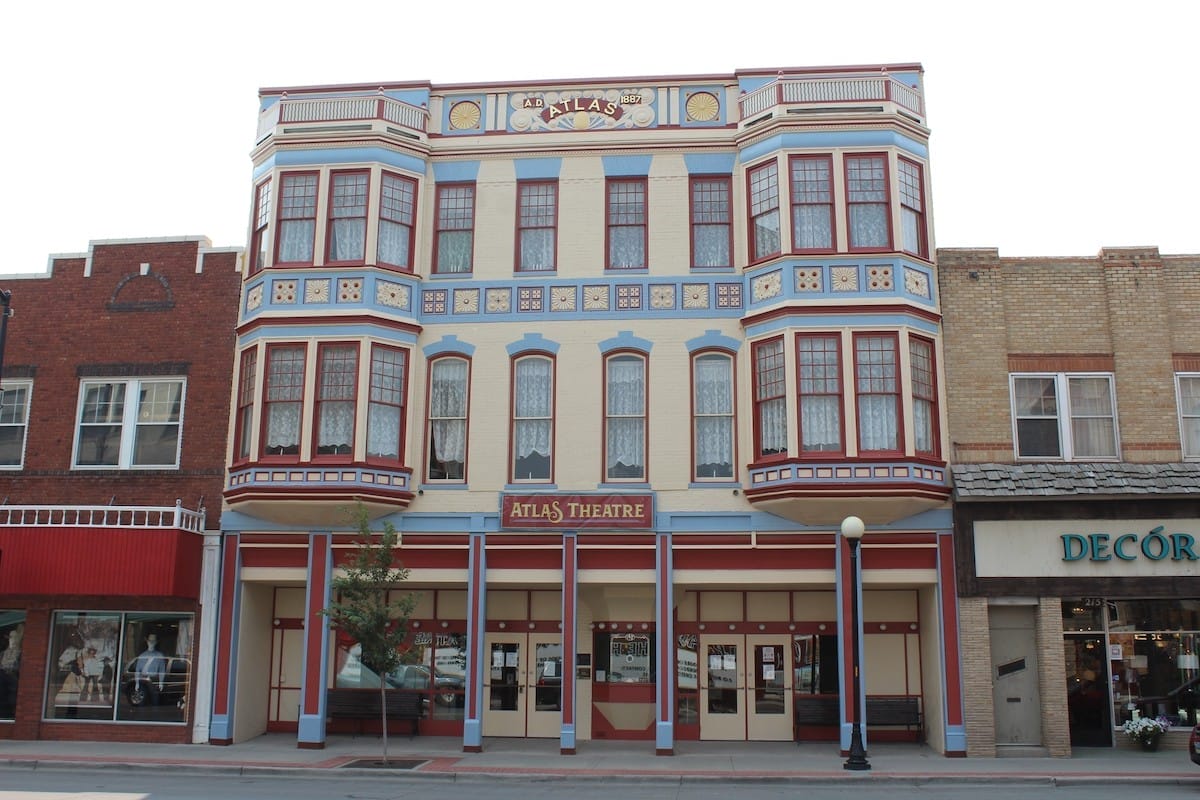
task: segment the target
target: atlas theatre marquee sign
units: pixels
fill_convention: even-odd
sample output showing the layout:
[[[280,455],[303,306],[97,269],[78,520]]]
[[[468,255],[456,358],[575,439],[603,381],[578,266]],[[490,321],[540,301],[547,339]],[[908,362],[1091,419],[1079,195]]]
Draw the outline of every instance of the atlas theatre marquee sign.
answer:
[[[502,496],[501,527],[511,529],[537,529],[560,530],[598,529],[648,530],[654,527],[653,494],[547,494],[506,494]]]

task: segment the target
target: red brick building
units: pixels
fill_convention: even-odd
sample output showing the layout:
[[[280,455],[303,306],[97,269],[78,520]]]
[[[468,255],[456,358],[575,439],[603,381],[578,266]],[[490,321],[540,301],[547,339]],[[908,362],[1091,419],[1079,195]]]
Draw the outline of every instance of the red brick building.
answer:
[[[5,279],[13,314],[5,326],[0,411],[0,739],[119,739],[178,742],[207,739],[207,715],[194,712],[207,706],[206,634],[204,585],[215,587],[219,500],[222,484],[239,279],[239,252],[214,248],[202,237],[94,242],[86,254],[53,257],[48,274]]]

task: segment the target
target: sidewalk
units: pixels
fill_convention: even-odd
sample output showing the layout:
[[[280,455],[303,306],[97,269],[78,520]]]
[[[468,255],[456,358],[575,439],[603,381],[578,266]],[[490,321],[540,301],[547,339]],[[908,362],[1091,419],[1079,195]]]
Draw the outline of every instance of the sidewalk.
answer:
[[[163,768],[245,773],[284,772],[301,775],[310,770],[352,772],[361,775],[450,780],[573,776],[580,779],[614,779],[667,782],[720,779],[731,780],[833,782],[857,780],[915,783],[1013,782],[1051,784],[1146,782],[1200,786],[1200,766],[1191,763],[1185,750],[1169,750],[1152,753],[1118,749],[1078,749],[1070,759],[1032,758],[965,759],[944,757],[918,744],[876,744],[869,752],[870,772],[848,772],[834,744],[777,742],[678,742],[674,756],[655,756],[652,742],[580,741],[576,756],[559,755],[557,739],[485,739],[482,753],[464,753],[458,737],[389,736],[388,759],[398,763],[385,771],[373,764],[381,758],[381,742],[376,736],[331,736],[324,750],[297,749],[294,734],[268,734],[232,746],[150,744],[109,742],[0,741],[0,768],[51,769]]]

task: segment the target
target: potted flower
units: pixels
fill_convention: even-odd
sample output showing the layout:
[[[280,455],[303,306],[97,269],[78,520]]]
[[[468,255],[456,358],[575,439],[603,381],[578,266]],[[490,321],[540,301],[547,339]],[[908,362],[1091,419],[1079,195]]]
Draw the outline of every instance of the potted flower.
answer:
[[[1129,738],[1139,744],[1143,750],[1153,751],[1157,749],[1159,741],[1170,725],[1168,720],[1164,717],[1156,718],[1142,717],[1126,721],[1123,726],[1123,731]]]

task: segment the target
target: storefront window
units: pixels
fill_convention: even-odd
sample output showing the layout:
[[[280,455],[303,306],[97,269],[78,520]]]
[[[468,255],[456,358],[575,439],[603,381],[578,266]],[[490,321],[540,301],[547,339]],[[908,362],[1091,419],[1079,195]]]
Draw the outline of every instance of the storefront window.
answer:
[[[193,615],[98,612],[55,612],[51,634],[51,653],[44,716],[55,719],[181,723],[185,721],[191,674]]]
[[[14,720],[18,688],[25,614],[19,611],[0,611],[0,720]]]
[[[685,634],[678,637],[676,654],[677,662],[677,720],[679,724],[689,725],[699,723],[698,688],[698,664],[697,655],[698,637],[694,634]]]
[[[464,718],[465,696],[465,673],[468,637],[461,633],[434,633],[423,631],[413,631],[402,653],[402,663],[386,675],[387,688],[424,693],[431,718],[443,720],[460,720]],[[380,679],[377,671],[360,659],[361,647],[356,643],[340,643],[335,651],[335,688],[380,689]]]
[[[619,633],[617,634],[597,634],[595,639],[596,653],[596,682],[652,684],[655,682],[655,670],[652,655],[654,648],[654,634]]]

